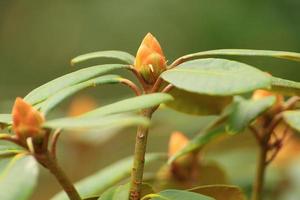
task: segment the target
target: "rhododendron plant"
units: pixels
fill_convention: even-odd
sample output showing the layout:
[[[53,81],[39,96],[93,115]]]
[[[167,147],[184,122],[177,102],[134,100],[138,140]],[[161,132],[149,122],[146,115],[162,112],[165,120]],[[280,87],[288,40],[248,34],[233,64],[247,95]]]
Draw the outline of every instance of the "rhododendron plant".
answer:
[[[221,168],[213,163],[204,162],[206,152],[202,150],[206,145],[223,136],[229,137],[240,134],[247,130],[253,134],[259,148],[257,167],[252,190],[252,200],[262,200],[266,171],[282,147],[287,136],[300,131],[300,112],[297,104],[300,100],[300,83],[276,77],[245,63],[226,59],[226,56],[270,57],[300,62],[300,54],[295,52],[260,50],[226,49],[212,50],[185,55],[168,64],[159,42],[152,34],[148,33],[137,50],[136,57],[124,51],[102,51],[85,54],[71,60],[72,65],[77,66],[90,59],[107,58],[118,60],[121,64],[102,64],[83,68],[55,79],[33,90],[23,98],[17,98],[10,114],[0,114],[1,139],[5,141],[0,149],[0,156],[12,160],[3,170],[8,176],[0,176],[0,182],[6,187],[0,190],[9,191],[4,200],[24,200],[29,198],[35,185],[39,164],[48,170],[57,179],[63,190],[54,196],[51,200],[144,200],[148,199],[177,200],[181,199],[206,200],[222,200],[227,199],[244,200],[246,196],[241,188],[232,184]],[[79,131],[84,135],[91,130],[104,131],[107,138],[113,131],[125,127],[137,128],[135,143],[132,147],[133,156],[117,162],[74,184],[65,173],[57,160],[57,142],[61,133],[69,131]],[[169,108],[183,113],[201,116],[215,115],[192,139],[177,130],[170,137],[168,152],[154,153],[147,153],[147,143],[152,116],[161,108]],[[95,108],[96,103],[85,107],[84,111],[60,118],[49,118],[49,113],[64,100],[87,88],[106,84],[121,84],[131,90],[135,96]],[[150,177],[145,176],[145,166],[157,161],[165,161]],[[133,74],[134,81],[114,73],[118,70],[127,70]],[[18,182],[17,172],[22,172],[22,181]],[[18,183],[10,187],[11,176]],[[7,144],[14,143],[12,147]],[[17,171],[13,166],[18,166]]]

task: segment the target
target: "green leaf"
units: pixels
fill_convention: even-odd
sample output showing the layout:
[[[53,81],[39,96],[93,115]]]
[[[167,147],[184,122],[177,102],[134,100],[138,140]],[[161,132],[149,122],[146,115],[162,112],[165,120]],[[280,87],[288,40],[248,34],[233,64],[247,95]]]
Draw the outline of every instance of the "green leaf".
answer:
[[[113,115],[98,117],[99,116],[81,118],[75,117],[64,118],[48,121],[43,124],[43,127],[55,129],[67,129],[71,130],[78,129],[105,128],[112,127],[118,127],[133,126],[138,125],[147,126],[149,125],[149,121],[147,118],[135,115],[115,114],[117,115]]]
[[[0,199],[7,200],[28,200],[31,195],[35,187],[37,182],[38,172],[38,165],[34,158],[30,156],[26,156],[23,154],[19,154],[14,157],[7,162],[4,160],[0,160],[0,169],[3,169],[0,172]],[[1,166],[2,165],[6,165],[5,167]]]
[[[170,189],[159,192],[158,194],[151,195],[147,195],[141,200],[148,199],[150,198],[144,198],[148,196],[153,200],[214,200],[214,198],[206,196],[192,192],[180,190],[179,190]]]
[[[71,62],[72,65],[74,65],[81,62],[92,59],[101,58],[110,58],[117,59],[123,61],[128,64],[133,64],[135,59],[135,57],[130,54],[126,52],[120,51],[100,51],[98,52],[94,52],[86,54],[81,55],[72,59]]]
[[[275,92],[281,93],[281,94],[289,96],[299,96],[300,94],[300,82],[290,81],[292,80],[287,80],[275,77],[272,77],[272,86],[271,90]]]
[[[186,62],[172,69],[166,71],[162,74],[162,78],[168,82],[181,89],[191,92],[202,94],[221,96],[226,96],[233,95],[250,92],[257,89],[262,88],[270,88],[271,84],[271,76],[255,68],[240,62],[233,61],[222,59],[217,59],[209,58],[207,59],[200,59]]]
[[[130,176],[132,168],[132,163],[133,161],[132,156],[121,160],[113,164],[86,178],[82,180],[75,184],[75,186],[78,190],[81,196],[89,196],[98,195],[122,180]],[[158,161],[164,161],[168,158],[165,154],[157,153],[151,153],[146,155],[145,164],[147,165],[153,162]],[[68,198],[64,192],[60,192],[51,199],[54,200],[68,200]]]
[[[240,188],[236,186],[228,185],[207,185],[205,186],[201,186],[188,190],[190,191],[198,193],[215,198],[217,200],[246,200],[246,198],[244,194]]]
[[[233,99],[232,96],[216,96],[204,95],[185,91],[177,88],[173,88],[169,93],[170,94],[174,97],[174,100],[167,103],[165,104],[169,107],[180,112],[196,115],[211,115],[220,114],[227,105],[231,103],[232,99]]]
[[[127,184],[118,186],[119,187],[114,187],[110,188],[104,192],[98,200],[128,200],[130,188],[130,183]],[[141,196],[145,196],[142,194],[148,194],[154,192],[151,186],[147,185],[149,184],[142,183],[142,192]]]
[[[281,51],[261,50],[238,49],[219,49],[217,50],[213,50],[200,52],[186,55],[177,59],[174,63],[178,63],[178,61],[183,62],[190,60],[202,58],[206,57],[223,56],[255,56],[268,57],[272,57],[282,59],[291,60],[300,62],[300,53]]]
[[[99,198],[99,196],[97,196],[93,197],[83,198],[83,200],[98,200]]]
[[[62,89],[63,89],[76,84],[90,79],[101,75],[113,70],[125,68],[128,68],[129,66],[118,64],[108,64],[106,65],[99,65],[86,68],[70,73],[55,79],[35,89],[27,95],[24,99],[29,103],[33,105],[41,102]]]
[[[8,126],[12,124],[12,116],[9,114],[0,114],[0,129],[2,125],[3,127]]]
[[[148,94],[135,97],[123,100],[94,110],[83,115],[80,116],[85,117],[100,116],[104,115],[121,113],[128,112],[137,111],[141,109],[147,108],[159,105],[159,104],[167,102],[173,100],[173,98],[171,95],[164,93],[155,93],[151,94]]]
[[[296,110],[294,111],[285,111],[283,114],[284,119],[287,124],[292,128],[299,132],[300,132],[300,110]]]
[[[257,100],[247,100],[241,97],[237,97],[234,104],[232,108],[232,112],[229,114],[229,118],[227,127],[226,128],[227,132],[232,133],[239,133],[246,129],[251,122],[270,108],[276,101],[276,97],[274,96],[270,96],[265,98]]]
[[[209,130],[205,131],[202,133],[198,135],[187,144],[183,149],[179,151],[169,159],[168,163],[170,164],[178,158],[189,153],[201,148],[206,144],[208,143],[217,137],[226,133],[226,130],[224,125],[219,125],[221,126],[218,126]]]
[[[130,184],[127,184],[123,185],[119,185],[121,186],[111,188],[104,192],[99,199],[100,200],[128,200],[130,187]]]
[[[47,99],[41,103],[36,106],[35,107],[45,114],[46,114],[58,104],[65,99],[81,90],[85,89],[89,87],[94,87],[101,84],[112,84],[119,83],[121,79],[121,77],[116,75],[106,75],[101,77],[100,77],[89,80],[63,89],[51,96]]]
[[[0,159],[2,158],[15,156],[15,155],[20,153],[25,152],[24,149],[23,149],[19,146],[13,143],[6,141],[0,140],[0,155]],[[2,136],[8,135],[10,134],[0,134],[0,139],[1,139]]]

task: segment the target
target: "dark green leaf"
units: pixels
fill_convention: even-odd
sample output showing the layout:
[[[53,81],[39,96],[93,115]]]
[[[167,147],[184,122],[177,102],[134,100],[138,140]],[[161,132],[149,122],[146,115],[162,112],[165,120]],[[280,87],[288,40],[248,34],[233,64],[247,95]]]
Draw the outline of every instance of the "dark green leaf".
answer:
[[[130,176],[132,168],[132,163],[133,161],[131,156],[130,158],[126,158],[115,163],[86,178],[75,184],[75,185],[79,192],[81,196],[87,196],[98,195],[122,180]],[[168,157],[164,154],[156,153],[146,154],[145,164],[147,165],[153,162],[158,161],[165,161]],[[68,200],[68,198],[64,192],[60,192],[60,193],[54,196],[51,200]]]
[[[94,52],[86,54],[81,55],[76,57],[71,60],[71,64],[74,65],[81,62],[92,59],[101,58],[110,58],[117,59],[123,61],[128,64],[133,64],[135,59],[135,57],[130,54],[126,52],[120,51],[116,51],[112,50],[110,51],[104,51]]]
[[[180,62],[184,62],[190,60],[207,57],[224,56],[256,56],[267,57],[271,57],[296,61],[300,62],[300,53],[281,51],[261,50],[238,49],[237,49],[220,49],[216,50],[213,50],[200,52],[187,55],[181,57],[174,62],[175,66],[180,60]]]
[[[198,193],[215,198],[217,200],[246,200],[246,198],[244,194],[240,188],[236,186],[228,185],[204,185],[206,186],[201,186],[188,190],[190,191]]]
[[[76,84],[90,79],[101,75],[113,70],[117,69],[128,68],[128,66],[119,64],[108,64],[106,65],[100,65],[94,66],[76,71],[65,75],[55,79],[35,89],[31,92],[25,97],[25,101],[33,105],[41,102],[60,90]]]
[[[149,197],[151,198],[143,198],[143,200],[149,199],[156,200],[214,200],[214,198],[206,196],[192,192],[180,190],[168,189],[170,190],[165,190],[153,195],[150,194]],[[145,196],[146,197],[149,195]]]
[[[293,111],[287,111],[283,113],[284,119],[286,123],[294,129],[298,131],[299,133],[300,131],[300,110],[297,110]]]
[[[121,77],[116,75],[107,75],[100,77],[89,80],[63,89],[56,93],[52,95],[47,99],[41,103],[34,107],[40,109],[40,111],[46,114],[58,104],[66,98],[78,92],[79,91],[89,87],[94,87],[101,84],[112,84],[119,83],[121,79]]]
[[[298,82],[287,80],[275,77],[272,77],[272,91],[280,93],[284,95],[291,96],[299,96],[300,94],[300,83]]]
[[[165,71],[162,75],[162,78],[168,82],[181,89],[187,91],[202,94],[221,96],[227,96],[250,92],[257,89],[262,88],[270,88],[271,84],[271,76],[255,68],[240,62],[233,61],[222,59],[216,59],[211,58],[207,59],[200,59],[186,62],[170,70]]]
[[[152,93],[154,94],[150,94],[134,97],[117,102],[94,110],[83,115],[81,116],[84,117],[100,116],[104,115],[121,113],[128,112],[137,111],[141,109],[147,108],[159,105],[159,104],[167,102],[173,100],[173,98],[171,95],[164,93]]]
[[[232,99],[232,96],[212,96],[193,93],[178,89],[179,88],[174,88],[169,92],[174,98],[174,100],[167,103],[165,104],[169,107],[180,112],[196,115],[211,115],[220,114],[227,105],[231,103]]]
[[[5,159],[0,161],[0,170],[1,168],[0,175],[0,200],[28,200],[31,195],[36,185],[38,174],[38,165],[33,157],[24,155],[25,154],[19,154],[11,159],[5,160]],[[1,166],[1,165],[5,165],[5,167]]]
[[[119,127],[133,126],[138,125],[147,126],[149,125],[149,121],[147,118],[136,115],[115,114],[117,115],[113,115],[98,117],[99,116],[87,117],[83,118],[73,117],[57,119],[45,122],[43,126],[47,128],[58,129],[67,129],[71,130],[78,129],[87,129],[98,128]]]
[[[226,128],[227,132],[232,133],[239,133],[241,132],[248,127],[248,125],[260,115],[269,109],[276,101],[276,97],[274,96],[270,96],[265,98],[257,100],[248,100],[244,99],[241,97],[237,97],[234,104],[232,108],[232,112],[229,114],[229,118],[227,127]]]

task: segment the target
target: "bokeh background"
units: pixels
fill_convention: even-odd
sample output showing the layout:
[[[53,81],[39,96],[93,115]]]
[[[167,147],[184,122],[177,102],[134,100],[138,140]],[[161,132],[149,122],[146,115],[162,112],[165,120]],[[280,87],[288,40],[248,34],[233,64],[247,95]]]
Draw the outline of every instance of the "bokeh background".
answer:
[[[135,54],[141,40],[148,31],[154,34],[159,40],[169,61],[185,54],[205,50],[227,48],[239,48],[281,50],[300,52],[300,0],[284,0],[280,1],[268,0],[263,1],[257,0],[248,1],[240,0],[191,0],[187,1],[171,0],[156,0],[146,1],[136,0],[126,1],[108,0],[69,0],[51,1],[33,0],[29,1],[15,0],[0,0],[0,113],[10,112],[12,103],[17,96],[23,96],[36,87],[56,77],[80,68],[80,66],[71,67],[69,63],[71,58],[84,53],[102,50],[123,50]],[[97,145],[84,142],[71,134],[64,137],[59,148],[60,159],[71,178],[75,181],[120,158],[131,154],[133,150],[134,130],[132,129],[105,140],[100,139]],[[250,187],[253,175],[256,149],[251,136],[246,134],[237,137],[224,139],[209,149],[207,155],[207,159],[215,160],[226,169],[232,182],[241,186],[247,191]],[[198,132],[209,119],[201,117],[189,116],[167,110],[163,110],[156,115],[154,119],[153,131],[149,143],[149,151],[166,151],[166,145],[170,133],[175,130],[183,131],[190,136]],[[52,115],[57,116],[71,115],[77,108],[82,110],[112,102],[123,97],[132,95],[128,89],[120,86],[104,86],[100,88],[90,89],[64,102]],[[300,189],[299,183],[300,170],[294,170],[295,165],[283,166],[272,166],[268,177],[268,192],[271,199],[296,200]],[[299,63],[266,58],[234,58],[253,65],[276,76],[300,81]],[[59,188],[55,181],[46,172],[42,171],[38,188],[31,199],[40,200],[49,199]],[[287,190],[283,186],[286,180],[290,181],[290,176],[299,178],[293,182]],[[278,195],[279,188],[285,191]],[[120,72],[127,76],[126,72]]]

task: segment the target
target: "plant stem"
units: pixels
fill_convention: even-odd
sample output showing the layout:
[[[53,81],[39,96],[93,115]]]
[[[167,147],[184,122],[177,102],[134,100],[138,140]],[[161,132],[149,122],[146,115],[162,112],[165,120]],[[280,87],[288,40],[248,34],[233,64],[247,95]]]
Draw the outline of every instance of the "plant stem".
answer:
[[[53,158],[49,152],[45,152],[44,154],[37,156],[36,155],[37,160],[43,164],[56,178],[68,196],[70,200],[81,200],[81,198],[71,181],[69,179],[57,163],[55,159]]]
[[[267,165],[266,166],[267,153],[268,151],[266,146],[262,145],[261,145],[259,150],[259,154],[257,166],[256,176],[252,192],[252,200],[262,200],[263,190],[265,173]]]
[[[134,156],[134,161],[132,170],[131,181],[130,195],[129,199],[132,200],[139,200],[140,198],[142,181],[143,181],[144,166],[145,160],[145,156],[147,143],[147,139],[149,128],[147,127],[139,126],[137,131]],[[152,109],[146,109],[142,111],[142,115],[150,119],[151,119],[152,111],[153,113]]]

